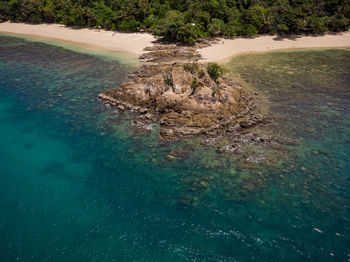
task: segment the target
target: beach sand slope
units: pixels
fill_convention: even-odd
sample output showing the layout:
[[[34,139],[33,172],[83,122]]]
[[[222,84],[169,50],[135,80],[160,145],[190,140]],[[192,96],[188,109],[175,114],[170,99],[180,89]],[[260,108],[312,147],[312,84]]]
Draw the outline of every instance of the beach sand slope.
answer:
[[[328,34],[321,36],[307,36],[283,38],[275,36],[262,36],[254,38],[219,39],[217,43],[205,48],[198,50],[202,57],[202,62],[224,62],[232,57],[237,55],[258,52],[262,52],[287,49],[302,49],[325,48],[335,48],[350,47],[350,32],[343,32],[345,33],[333,34]]]
[[[39,39],[59,41],[68,42],[89,47],[92,49],[96,49],[115,52],[124,52],[134,56],[138,56],[142,53],[144,48],[151,45],[156,38],[147,33],[122,33],[104,30],[88,29],[77,29],[63,25],[55,24],[40,24],[36,25],[30,24],[5,22],[0,24],[0,32],[25,36]]]

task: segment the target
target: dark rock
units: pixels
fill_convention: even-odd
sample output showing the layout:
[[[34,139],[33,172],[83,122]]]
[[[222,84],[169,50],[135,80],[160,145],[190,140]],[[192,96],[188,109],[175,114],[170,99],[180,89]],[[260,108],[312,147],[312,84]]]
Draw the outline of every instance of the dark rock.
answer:
[[[216,151],[219,153],[224,153],[225,151],[222,147],[218,147]]]
[[[123,105],[119,105],[117,108],[118,110],[123,111],[125,110],[125,107]]]
[[[147,108],[142,108],[138,111],[142,114],[146,114],[147,112]]]

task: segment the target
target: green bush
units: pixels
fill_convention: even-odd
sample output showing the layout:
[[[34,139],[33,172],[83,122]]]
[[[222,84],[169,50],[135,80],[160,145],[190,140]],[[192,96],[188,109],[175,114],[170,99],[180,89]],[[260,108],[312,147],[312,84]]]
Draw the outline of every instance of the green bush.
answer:
[[[199,69],[199,67],[197,63],[191,63],[183,65],[184,70],[191,73],[191,74],[195,74]]]
[[[254,5],[247,9],[244,13],[244,19],[246,23],[246,24],[250,24],[254,26],[255,28],[259,29],[263,29],[264,26],[268,23],[267,14],[267,10],[263,7],[258,5]]]
[[[315,15],[311,15],[313,16],[308,17],[308,24],[311,29],[312,33],[321,34],[327,31],[328,29],[326,25],[325,24],[325,17],[318,17]]]
[[[140,29],[140,24],[136,21],[134,17],[130,17],[124,20],[123,20],[119,26],[119,30],[121,31],[128,32],[132,32],[139,31]]]
[[[196,43],[199,37],[199,34],[196,26],[192,23],[188,23],[180,27],[178,32],[176,38],[177,41],[182,42],[187,44],[191,44],[191,45]]]
[[[194,91],[198,88],[199,84],[199,83],[196,77],[194,77],[191,83],[191,89]]]
[[[289,28],[284,24],[278,24],[276,30],[277,28],[277,33],[282,34],[284,34],[288,32]]]
[[[222,67],[215,63],[209,63],[207,66],[207,71],[211,78],[215,81],[221,76],[224,74],[224,69]]]
[[[341,14],[337,14],[329,18],[329,26],[331,30],[335,31],[339,31],[346,30],[346,29],[349,24],[349,19],[345,17],[345,16]]]
[[[242,31],[242,35],[250,37],[254,36],[258,34],[258,31],[255,26],[251,24],[246,24],[248,25],[244,25]]]
[[[224,21],[221,20],[216,18],[213,18],[211,22],[208,27],[208,33],[212,36],[214,36],[222,34],[224,30],[225,26]]]

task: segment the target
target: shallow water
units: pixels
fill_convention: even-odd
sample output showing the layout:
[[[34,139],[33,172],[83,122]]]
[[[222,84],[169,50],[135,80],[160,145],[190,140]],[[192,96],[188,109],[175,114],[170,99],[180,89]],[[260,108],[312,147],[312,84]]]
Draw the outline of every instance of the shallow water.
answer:
[[[259,128],[254,132],[290,138],[299,143],[291,145],[275,144],[269,146],[251,145],[255,149],[239,154],[217,154],[215,149],[202,143],[202,137],[174,143],[164,143],[157,138],[157,126],[145,133],[130,127],[130,121],[136,117],[133,113],[121,114],[103,105],[96,99],[100,91],[120,85],[132,68],[126,64],[43,44],[2,36],[0,42],[0,261],[280,261],[346,261],[350,259],[349,214],[349,137],[349,93],[350,51],[344,50],[276,53],[236,58],[229,67],[237,73],[269,103],[274,121]],[[169,150],[182,150],[184,156],[178,160],[168,160],[166,156]],[[247,165],[246,159],[252,154],[257,157],[265,155],[266,161]]]

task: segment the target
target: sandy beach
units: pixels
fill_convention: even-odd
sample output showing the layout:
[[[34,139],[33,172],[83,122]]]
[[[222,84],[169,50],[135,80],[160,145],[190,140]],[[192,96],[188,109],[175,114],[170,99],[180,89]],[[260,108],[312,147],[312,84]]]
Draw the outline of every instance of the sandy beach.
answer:
[[[0,23],[0,32],[3,33],[14,34],[36,39],[60,41],[77,44],[92,49],[97,49],[105,51],[120,52],[127,53],[136,57],[140,55],[146,46],[151,46],[155,39],[152,35],[145,33],[122,33],[103,30],[89,29],[77,29],[57,24],[42,24],[36,25],[20,23],[14,23],[6,22],[4,23]]]
[[[344,32],[346,33],[332,34],[328,34],[321,36],[304,36],[296,38],[279,38],[276,36],[263,36],[250,39],[248,38],[226,39],[220,39],[216,44],[199,50],[203,62],[224,62],[234,56],[242,54],[258,52],[264,52],[276,50],[291,49],[302,49],[325,48],[335,48],[350,47],[350,32]]]
[[[77,29],[63,25],[55,24],[42,24],[36,25],[21,23],[14,23],[6,22],[0,24],[0,32],[5,33],[19,35],[38,40],[50,40],[76,44],[91,49],[115,52],[122,52],[137,57],[142,53],[144,48],[151,45],[156,38],[150,34],[146,33],[124,33],[92,29]],[[296,38],[280,38],[276,36],[262,36],[253,38],[220,39],[217,43],[205,48],[198,50],[202,57],[201,62],[224,62],[237,55],[249,53],[288,49],[336,48],[346,47],[350,47],[350,32],[335,34],[328,34],[321,36],[304,36]]]

